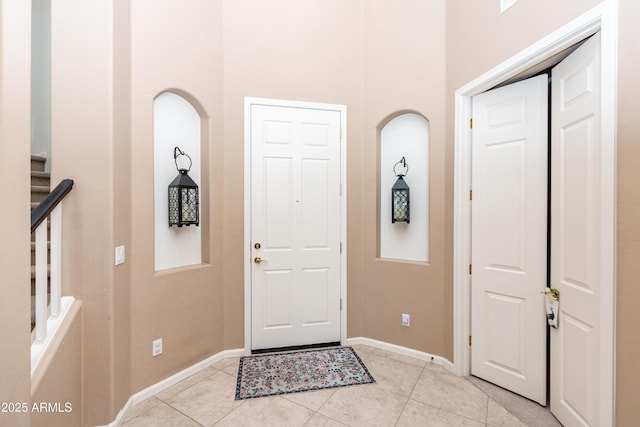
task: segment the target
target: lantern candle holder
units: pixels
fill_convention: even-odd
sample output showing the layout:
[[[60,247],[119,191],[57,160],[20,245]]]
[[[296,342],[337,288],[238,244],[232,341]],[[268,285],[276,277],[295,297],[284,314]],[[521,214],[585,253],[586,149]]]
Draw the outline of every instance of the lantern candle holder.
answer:
[[[174,147],[174,161],[179,174],[169,185],[168,190],[168,205],[169,227],[176,225],[179,227],[194,225],[199,226],[199,191],[198,186],[191,178],[188,174],[192,165],[192,161],[190,157],[177,147]],[[189,161],[189,168],[179,168],[177,158],[181,156],[186,157]]]
[[[403,222],[410,223],[410,190],[408,185],[404,179],[408,172],[409,168],[404,157],[396,163],[393,168],[394,173],[397,177],[397,179],[391,190],[391,217],[392,223]],[[402,167],[403,173],[398,173],[396,169],[400,166]]]

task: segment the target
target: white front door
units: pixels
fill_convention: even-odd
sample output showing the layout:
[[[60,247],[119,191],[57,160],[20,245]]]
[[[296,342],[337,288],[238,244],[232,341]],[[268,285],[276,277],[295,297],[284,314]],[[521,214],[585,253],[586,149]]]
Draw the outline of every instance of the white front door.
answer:
[[[550,331],[550,379],[551,384],[550,403],[552,413],[566,426],[598,425],[599,421],[600,332],[600,300],[601,296],[600,269],[600,228],[601,195],[600,180],[600,35],[596,34],[552,70],[552,118],[551,225],[551,286],[560,291],[558,328]]]
[[[341,249],[341,111],[254,104],[250,108],[251,175],[251,346],[254,350],[340,341]]]
[[[546,404],[546,326],[542,291],[546,285],[548,140],[547,121],[548,77],[543,75],[480,94],[473,98],[472,199],[472,235],[471,318],[472,324],[471,373],[542,404]]]

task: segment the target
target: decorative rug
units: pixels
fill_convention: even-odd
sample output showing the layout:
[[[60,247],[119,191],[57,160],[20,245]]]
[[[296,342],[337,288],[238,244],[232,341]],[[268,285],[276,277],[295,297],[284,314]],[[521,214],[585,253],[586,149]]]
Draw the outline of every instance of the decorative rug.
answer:
[[[299,351],[283,353],[246,356],[240,359],[235,398],[237,400],[292,393],[363,384],[375,383],[375,380],[352,347],[340,347],[326,349]]]

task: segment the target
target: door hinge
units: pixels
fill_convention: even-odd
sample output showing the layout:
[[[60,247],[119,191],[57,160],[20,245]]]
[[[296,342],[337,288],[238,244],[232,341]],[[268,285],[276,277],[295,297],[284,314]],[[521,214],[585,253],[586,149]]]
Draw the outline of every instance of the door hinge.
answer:
[[[339,189],[339,195],[342,196],[343,188],[343,186],[341,182]]]
[[[469,339],[469,346],[472,346],[472,337],[470,334]]]
[[[472,201],[472,191],[470,188],[469,193],[469,200]]]
[[[472,264],[469,264],[469,275],[473,274],[472,273]]]
[[[340,127],[340,140],[342,140],[342,138],[343,132],[342,127]]]
[[[470,118],[470,125],[469,123],[470,129],[473,129],[473,120],[474,119]]]
[[[339,302],[339,310],[342,311],[342,308],[343,304],[342,297]]]
[[[343,248],[342,242],[340,242],[339,246],[340,254],[342,254]]]

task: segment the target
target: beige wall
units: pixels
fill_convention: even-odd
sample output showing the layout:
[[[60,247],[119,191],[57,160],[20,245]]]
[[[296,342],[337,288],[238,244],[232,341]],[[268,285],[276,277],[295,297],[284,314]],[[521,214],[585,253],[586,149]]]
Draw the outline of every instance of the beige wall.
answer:
[[[31,426],[56,427],[83,426],[82,393],[82,374],[83,356],[82,347],[83,335],[81,302],[75,300],[60,325],[58,332],[51,343],[46,354],[44,354],[32,379],[31,389],[31,408],[41,408],[41,404],[54,404],[53,409],[37,410],[31,410]]]
[[[503,14],[499,13],[499,2],[471,2],[464,0],[447,0],[447,23],[446,27],[447,47],[447,102],[454,102],[450,92],[460,87],[509,58],[566,23],[600,3],[600,0],[568,0],[560,2],[552,0],[528,1],[520,0]]]
[[[223,344],[223,298],[222,273],[225,254],[222,249],[223,223],[223,176],[222,45],[222,1],[160,2],[149,0],[132,2],[131,15],[131,177],[131,247],[128,253],[131,272],[131,376],[132,392],[136,392],[227,348]],[[165,90],[174,90],[192,102],[202,118],[202,181],[200,187],[202,210],[201,226],[202,230],[203,265],[155,272],[154,265],[153,99]],[[152,340],[163,338],[163,354],[152,358]],[[167,151],[168,158],[174,154]]]
[[[111,154],[113,158],[113,170],[111,175],[113,196],[112,219],[113,234],[112,238],[111,261],[113,261],[114,247],[124,244],[126,249],[131,250],[131,234],[134,223],[132,214],[131,185],[132,168],[131,153],[131,56],[130,41],[131,37],[130,0],[120,0],[113,3],[113,27],[112,42],[114,47],[113,58],[113,99],[112,103],[113,125],[113,145]],[[111,409],[111,418],[125,405],[131,394],[131,345],[132,323],[131,298],[131,276],[132,262],[127,262],[117,267],[113,267],[113,357],[112,373],[114,395]]]
[[[130,350],[129,293],[130,281],[126,266],[114,267],[114,248],[116,244],[130,245],[128,234],[131,190],[128,180],[129,169],[128,96],[126,92],[128,67],[126,18],[128,14],[126,3],[113,1],[96,3],[80,1],[52,2],[52,157],[51,162],[52,186],[64,178],[72,178],[75,182],[74,188],[65,200],[63,219],[63,293],[69,292],[83,302],[84,325],[83,342],[83,396],[84,422],[90,425],[109,423],[131,394],[129,382]]]
[[[348,223],[349,295],[349,326],[350,334],[360,330],[358,288],[361,284],[358,243],[350,244],[361,238],[358,220],[361,216],[359,196],[362,134],[361,62],[362,33],[362,0],[347,2],[339,0],[303,2],[292,0],[276,2],[259,2],[248,0],[230,0],[224,2],[224,114],[225,174],[224,197],[225,208],[224,229],[225,266],[224,271],[224,320],[226,349],[244,347],[244,293],[243,218],[244,96],[342,104],[347,106],[348,188],[348,216],[354,219]]]
[[[362,307],[362,328],[358,335],[415,349],[437,355],[449,356],[445,336],[450,335],[450,308],[445,303],[444,263],[446,258],[444,237],[445,132],[444,122],[445,40],[445,2],[413,0],[400,2],[378,1],[365,1],[363,13],[364,31],[362,83],[363,111],[363,138],[360,149],[362,168],[356,182],[350,183],[351,197],[359,197],[359,212],[355,215],[349,212],[349,226],[358,224],[361,228],[359,235],[349,242],[355,255],[349,258],[350,269],[354,266],[362,270],[361,280],[349,281],[350,296],[352,286],[361,293],[355,302]],[[378,219],[379,205],[378,186],[379,174],[393,173],[388,170],[379,171],[379,128],[386,120],[404,110],[416,111],[428,119],[430,126],[430,190],[429,247],[430,259],[428,263],[400,262],[378,258]],[[401,326],[401,313],[411,314],[411,324],[409,328]],[[381,198],[389,195],[390,188],[380,189]],[[357,336],[350,328],[349,336]],[[411,198],[420,197],[416,192]]]
[[[243,153],[243,97],[248,96],[343,104],[347,106],[348,282],[348,337],[365,336],[439,354],[446,352],[443,338],[447,330],[443,294],[444,238],[441,225],[444,221],[444,129],[442,105],[444,101],[444,5],[437,1],[406,1],[401,4],[385,1],[346,2],[341,1],[309,2],[290,1],[263,3],[245,0],[224,2],[224,39],[225,165],[230,171],[224,175],[241,177]],[[431,261],[428,265],[377,260],[377,148],[377,126],[388,116],[406,109],[418,111],[431,121],[431,198]],[[224,270],[225,306],[224,322],[226,348],[243,347],[243,291],[243,179],[229,179],[225,184],[225,266]],[[412,328],[400,328],[400,315],[403,311],[412,314]]]
[[[4,223],[0,230],[0,282],[0,300],[6,304],[0,312],[0,402],[30,402],[30,354],[29,313],[30,309],[29,272],[29,223],[27,219],[29,214],[29,187],[30,125],[30,53],[31,13],[30,2],[18,2],[7,0],[0,2],[0,145],[6,154],[0,157],[0,179],[5,185],[0,186],[0,200],[11,201],[11,209],[5,209],[1,215]],[[29,413],[0,413],[0,426],[29,426]]]
[[[640,335],[637,328],[640,323],[640,312],[637,307],[640,300],[640,288],[637,281],[640,276],[640,226],[638,220],[640,216],[640,146],[639,142],[640,134],[640,86],[637,79],[640,74],[640,59],[638,45],[640,38],[640,28],[637,19],[640,14],[640,4],[635,0],[620,0],[620,24],[618,100],[617,211],[617,244],[616,353],[616,414],[617,426],[628,426],[637,424],[640,413],[637,398],[637,389],[640,382],[640,370],[637,365],[640,354]]]

